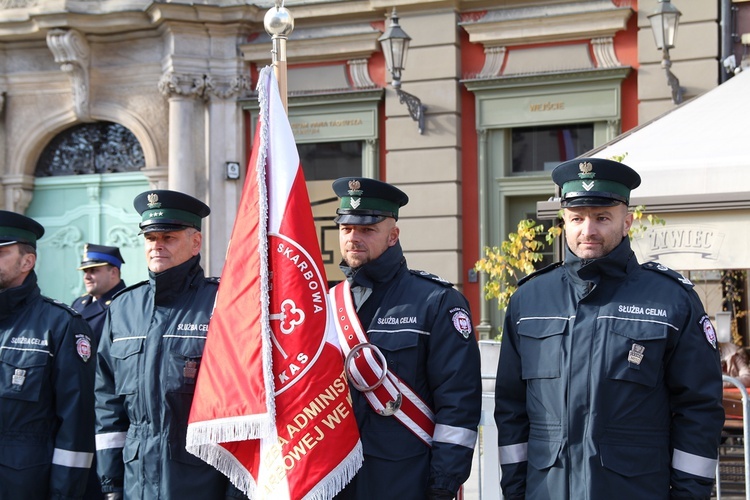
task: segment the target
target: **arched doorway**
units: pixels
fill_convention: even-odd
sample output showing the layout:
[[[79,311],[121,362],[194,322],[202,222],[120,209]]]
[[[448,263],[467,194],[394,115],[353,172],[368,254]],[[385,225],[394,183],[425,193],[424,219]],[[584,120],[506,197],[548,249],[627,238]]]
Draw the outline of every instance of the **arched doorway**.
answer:
[[[122,269],[123,278],[128,285],[146,278],[146,269],[142,237],[137,234],[140,217],[133,208],[132,201],[137,194],[150,188],[147,179],[139,170],[145,166],[143,151],[135,136],[124,126],[109,122],[96,122],[77,125],[62,132],[52,139],[42,153],[36,166],[34,196],[25,214],[40,222],[45,228],[45,235],[38,243],[39,252],[36,270],[42,292],[46,295],[68,304],[85,292],[81,272],[77,270],[85,242],[118,246],[126,262]]]

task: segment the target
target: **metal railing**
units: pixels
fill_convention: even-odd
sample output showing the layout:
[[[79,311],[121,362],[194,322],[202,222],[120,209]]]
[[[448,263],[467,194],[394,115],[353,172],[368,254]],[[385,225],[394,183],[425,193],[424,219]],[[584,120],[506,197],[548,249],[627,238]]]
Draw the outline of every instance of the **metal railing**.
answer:
[[[746,500],[750,500],[750,466],[750,455],[748,447],[750,442],[750,420],[748,417],[748,410],[750,409],[747,391],[745,386],[737,379],[724,374],[722,378],[724,382],[731,383],[739,389],[741,399],[742,411],[743,450],[744,464],[744,482],[745,496]],[[716,500],[722,499],[721,486],[720,468],[721,462],[721,456],[719,455],[716,468]]]

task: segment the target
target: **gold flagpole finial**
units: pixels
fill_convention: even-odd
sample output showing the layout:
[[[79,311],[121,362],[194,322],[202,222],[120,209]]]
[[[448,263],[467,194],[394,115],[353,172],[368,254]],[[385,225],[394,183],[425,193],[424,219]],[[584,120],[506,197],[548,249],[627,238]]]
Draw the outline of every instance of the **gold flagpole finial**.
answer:
[[[289,11],[283,5],[283,0],[275,0],[275,7],[270,8],[264,18],[264,26],[268,34],[272,36],[272,64],[279,87],[279,91],[285,110],[287,110],[287,69],[286,44],[288,35],[294,30],[294,20]]]

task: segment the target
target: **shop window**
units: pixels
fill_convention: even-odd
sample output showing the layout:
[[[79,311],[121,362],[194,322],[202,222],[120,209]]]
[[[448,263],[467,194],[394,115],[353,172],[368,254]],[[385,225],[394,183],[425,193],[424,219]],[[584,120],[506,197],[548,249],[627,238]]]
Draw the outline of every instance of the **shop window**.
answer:
[[[540,126],[513,128],[511,136],[512,167],[511,174],[528,174],[538,172],[550,171],[561,162],[572,159],[594,148],[594,127],[593,123],[555,126]]]
[[[343,142],[334,142],[299,144],[298,150],[303,170],[307,181],[332,180],[340,177],[353,176],[358,176],[362,174],[362,141],[345,141]]]

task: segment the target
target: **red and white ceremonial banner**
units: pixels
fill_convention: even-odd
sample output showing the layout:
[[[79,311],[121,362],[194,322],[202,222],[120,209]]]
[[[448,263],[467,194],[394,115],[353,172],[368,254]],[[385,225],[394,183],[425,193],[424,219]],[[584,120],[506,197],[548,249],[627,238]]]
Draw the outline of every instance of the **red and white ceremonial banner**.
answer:
[[[188,424],[187,449],[228,476],[234,485],[253,498],[326,500],[340,491],[352,478],[363,462],[362,451],[332,314],[327,297],[327,284],[305,181],[289,122],[282,104],[272,67],[261,70],[258,85],[260,112],[248,172],[209,329]]]

